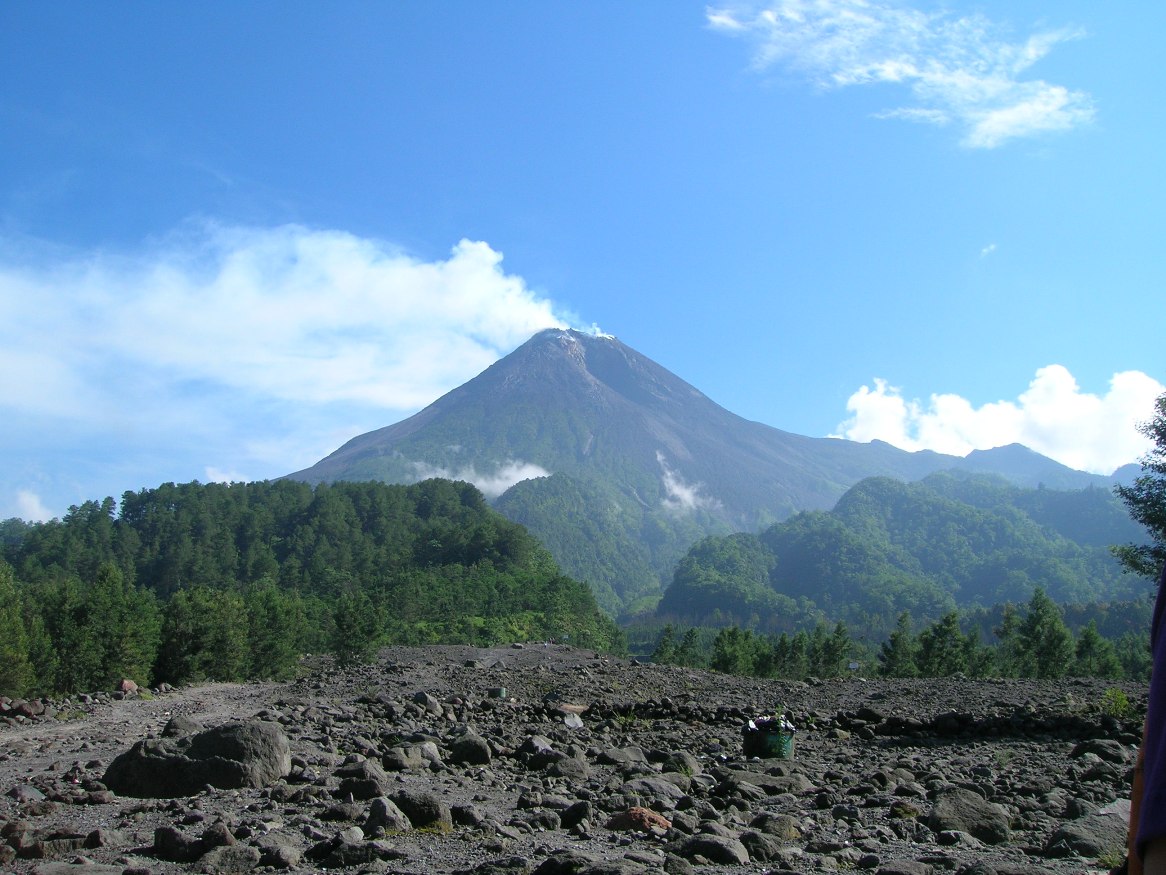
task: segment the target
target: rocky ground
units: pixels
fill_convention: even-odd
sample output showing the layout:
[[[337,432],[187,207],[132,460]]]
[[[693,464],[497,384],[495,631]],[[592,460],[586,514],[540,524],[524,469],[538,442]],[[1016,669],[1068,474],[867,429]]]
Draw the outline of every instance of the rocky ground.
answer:
[[[376,664],[343,671],[323,669],[287,684],[207,685],[121,698],[105,695],[49,703],[43,715],[35,703],[0,707],[0,870],[27,873],[319,872],[477,873],[481,875],[726,872],[864,870],[885,875],[1102,872],[1119,861],[1129,803],[1123,808],[1146,688],[1119,684],[1133,707],[1125,720],[1103,707],[1111,681],[839,680],[802,683],[740,679],[703,671],[646,665],[542,643],[502,648],[439,647],[386,649]],[[792,759],[745,758],[741,730],[748,720],[783,711],[798,726]],[[194,782],[179,795],[165,789],[166,780]]]

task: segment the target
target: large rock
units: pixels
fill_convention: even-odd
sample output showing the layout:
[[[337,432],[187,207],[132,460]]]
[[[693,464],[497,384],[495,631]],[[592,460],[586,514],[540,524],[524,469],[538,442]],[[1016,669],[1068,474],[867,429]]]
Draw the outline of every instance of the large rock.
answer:
[[[650,800],[656,800],[670,808],[674,808],[680,800],[687,794],[673,783],[659,776],[643,776],[626,781],[619,790],[626,795],[640,797]]]
[[[388,791],[390,784],[388,776],[378,764],[370,760],[362,760],[341,766],[334,774],[340,780],[340,784],[335,794],[338,798],[345,799],[350,797],[356,800],[367,800],[382,796]]]
[[[456,764],[479,765],[485,765],[490,763],[492,759],[492,753],[488,741],[472,730],[466,732],[450,743],[450,761]]]
[[[989,844],[999,844],[1009,841],[1010,827],[1008,815],[1000,805],[990,802],[974,792],[960,787],[948,787],[938,793],[927,825],[935,832],[954,831],[967,833]]]
[[[432,793],[409,789],[403,789],[391,795],[390,799],[407,818],[414,828],[446,833],[453,831],[452,813],[448,804]]]
[[[1051,856],[1063,857],[1075,854],[1080,856],[1096,858],[1108,855],[1120,855],[1125,852],[1130,810],[1130,800],[1117,800],[1096,812],[1062,825],[1051,835],[1044,849]]]
[[[412,825],[407,816],[390,799],[379,797],[372,800],[366,821],[363,828],[368,835],[401,832],[411,829]]]
[[[258,721],[227,724],[186,737],[147,739],[139,742],[111,762],[102,780],[105,785],[119,795],[141,798],[169,798],[193,795],[208,785],[222,789],[268,786],[290,772],[291,762],[288,740],[277,724]]]
[[[680,840],[669,847],[672,851],[682,857],[690,860],[699,857],[716,864],[727,865],[743,865],[750,862],[749,854],[743,843],[735,838],[706,834],[699,834]]]

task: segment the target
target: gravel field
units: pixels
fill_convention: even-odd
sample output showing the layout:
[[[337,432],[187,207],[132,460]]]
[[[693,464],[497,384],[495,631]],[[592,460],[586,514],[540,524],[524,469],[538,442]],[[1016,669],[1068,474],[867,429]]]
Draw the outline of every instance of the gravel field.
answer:
[[[891,680],[852,678],[802,683],[745,679],[690,669],[647,665],[559,645],[386,648],[375,664],[344,670],[322,667],[291,683],[206,684],[119,699],[106,694],[49,703],[43,716],[15,717],[38,708],[11,703],[0,727],[0,870],[24,873],[321,872],[479,873],[485,875],[665,872],[866,871],[888,875],[1103,872],[1120,860],[1131,765],[1145,702],[1145,686],[1093,680]],[[786,712],[798,729],[790,759],[745,758],[741,728],[751,719]],[[1114,688],[1126,695],[1130,711],[1114,716]]]

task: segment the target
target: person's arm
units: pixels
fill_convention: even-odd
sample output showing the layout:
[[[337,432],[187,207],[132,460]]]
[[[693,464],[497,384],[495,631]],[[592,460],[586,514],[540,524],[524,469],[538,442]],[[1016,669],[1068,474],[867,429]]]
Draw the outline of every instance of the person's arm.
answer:
[[[1144,748],[1145,726],[1143,732],[1143,744],[1139,748],[1134,769],[1131,793],[1130,820],[1127,837],[1127,875],[1143,875],[1143,868],[1142,861],[1137,851],[1137,838],[1142,798],[1144,793]]]

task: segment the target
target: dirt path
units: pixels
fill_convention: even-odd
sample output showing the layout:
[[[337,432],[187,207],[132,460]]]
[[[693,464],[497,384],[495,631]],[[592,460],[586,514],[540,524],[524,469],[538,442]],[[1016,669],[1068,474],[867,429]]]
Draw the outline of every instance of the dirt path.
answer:
[[[74,762],[108,761],[135,742],[151,733],[158,733],[172,716],[182,714],[213,724],[251,716],[273,698],[281,684],[209,683],[175,690],[149,698],[101,699],[89,705],[64,704],[55,717],[33,721],[18,727],[0,727],[0,786],[7,787],[27,780],[39,771],[67,767]]]

